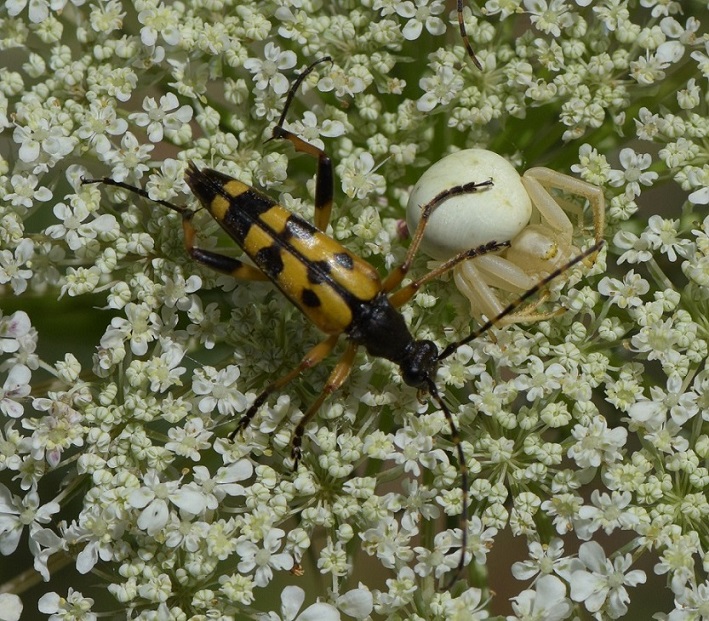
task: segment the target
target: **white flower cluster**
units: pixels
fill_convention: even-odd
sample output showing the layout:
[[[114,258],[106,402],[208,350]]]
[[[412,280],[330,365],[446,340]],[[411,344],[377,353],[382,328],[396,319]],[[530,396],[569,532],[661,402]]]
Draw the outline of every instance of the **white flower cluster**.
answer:
[[[486,619],[499,610],[511,620],[638,617],[696,621],[709,615],[709,464],[709,116],[709,49],[705,2],[662,0],[488,0],[464,9],[464,22],[484,70],[473,67],[459,38],[457,16],[443,0],[192,0],[183,2],[8,0],[0,10],[0,437],[0,617],[62,620],[107,618],[199,620]],[[393,364],[358,356],[350,379],[306,427],[303,459],[295,472],[290,459],[292,430],[327,378],[328,368],[312,370],[269,399],[242,434],[228,436],[261,389],[290,371],[319,336],[272,286],[237,282],[191,262],[184,248],[180,218],[174,212],[119,188],[81,184],[82,177],[102,177],[141,186],[154,201],[189,202],[183,173],[189,160],[263,187],[291,211],[310,219],[317,161],[269,138],[297,71],[329,55],[303,82],[285,126],[330,156],[338,174],[330,234],[385,273],[404,258],[403,206],[418,175],[440,156],[475,145],[497,150],[524,167],[540,162],[604,188],[608,202],[608,257],[553,291],[569,312],[531,327],[496,329],[447,358],[437,377],[460,434],[470,482],[466,548],[463,552],[461,471],[444,414],[402,385]],[[472,329],[467,303],[446,278],[418,293],[402,311],[414,334],[444,345]],[[220,252],[229,240],[201,209],[194,216],[198,247]],[[68,589],[59,569],[69,562],[85,578]],[[509,533],[526,541],[527,554],[503,548]],[[43,580],[43,594],[32,597],[33,571]],[[466,568],[452,588],[448,587],[462,554]],[[638,607],[650,592],[653,610]]]

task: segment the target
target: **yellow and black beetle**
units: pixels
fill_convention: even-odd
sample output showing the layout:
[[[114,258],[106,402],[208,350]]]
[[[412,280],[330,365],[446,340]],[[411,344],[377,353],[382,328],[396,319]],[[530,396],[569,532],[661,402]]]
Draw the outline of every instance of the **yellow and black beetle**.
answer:
[[[450,197],[482,190],[492,185],[492,180],[464,184],[441,192],[422,208],[422,214],[403,263],[382,280],[375,268],[324,233],[330,217],[334,192],[333,167],[327,154],[284,128],[285,115],[301,82],[320,63],[331,59],[327,56],[314,62],[297,77],[288,94],[282,115],[273,130],[271,137],[290,141],[295,149],[318,158],[315,199],[315,227],[292,213],[265,194],[221,172],[188,164],[185,179],[193,194],[251,260],[252,264],[194,246],[193,210],[162,200],[153,201],[182,215],[185,247],[193,259],[216,270],[244,280],[271,280],[291,302],[295,304],[311,322],[328,336],[310,349],[294,369],[265,388],[240,420],[231,437],[246,427],[271,393],[280,389],[306,370],[318,364],[331,352],[342,334],[349,342],[344,354],[331,373],[320,395],[308,409],[293,432],[292,453],[296,468],[302,454],[302,439],[305,427],[327,397],[341,386],[350,372],[358,347],[363,346],[370,355],[385,358],[398,365],[405,383],[432,397],[448,421],[459,464],[462,494],[462,519],[461,552],[455,576],[464,565],[467,538],[468,471],[458,432],[451,413],[436,387],[435,375],[440,362],[489,329],[566,269],[600,248],[598,244],[552,273],[462,340],[452,343],[440,352],[434,341],[415,339],[398,309],[410,300],[423,285],[448,271],[464,260],[508,247],[508,241],[494,241],[460,253],[422,277],[400,288],[420,245],[429,216],[435,207]],[[82,179],[83,184],[101,183],[125,189],[151,200],[146,190],[110,178]]]

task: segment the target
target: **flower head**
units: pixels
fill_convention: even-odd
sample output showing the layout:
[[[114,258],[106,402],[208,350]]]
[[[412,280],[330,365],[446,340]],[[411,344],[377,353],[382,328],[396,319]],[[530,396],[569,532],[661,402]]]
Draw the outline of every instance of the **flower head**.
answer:
[[[702,3],[664,0],[488,0],[448,12],[445,0],[137,2],[131,11],[120,1],[8,0],[0,31],[0,94],[0,450],[0,548],[21,592],[34,570],[47,582],[37,610],[50,619],[94,619],[121,611],[135,619],[261,618],[286,621],[314,619],[484,619],[506,605],[511,619],[570,619],[584,611],[598,619],[630,615],[649,589],[667,596],[657,612],[671,621],[698,618],[707,610],[709,361],[709,157],[706,107],[709,49]],[[493,149],[522,174],[522,203],[531,198],[532,212],[508,249],[471,261],[470,296],[516,304],[524,323],[481,327],[449,272],[412,249],[404,214],[411,188],[431,163],[470,147]],[[420,340],[435,354],[420,393],[402,382],[400,369]],[[486,218],[499,218],[489,187],[513,199],[500,174],[471,168]],[[539,267],[513,254],[540,229],[549,243],[531,254],[561,266],[561,275],[545,283]],[[90,597],[59,584],[58,559],[95,581]],[[537,189],[540,165],[589,183]],[[194,169],[217,171],[199,201],[183,176]],[[468,205],[460,173],[444,167],[445,188]],[[604,237],[605,249],[566,270],[562,264]],[[18,618],[21,604],[7,593],[0,598],[1,617]],[[471,63],[460,35],[461,23],[484,69]],[[526,543],[513,555],[502,545],[509,531]],[[485,572],[491,554],[507,563],[507,571]],[[433,203],[430,225],[444,209]]]

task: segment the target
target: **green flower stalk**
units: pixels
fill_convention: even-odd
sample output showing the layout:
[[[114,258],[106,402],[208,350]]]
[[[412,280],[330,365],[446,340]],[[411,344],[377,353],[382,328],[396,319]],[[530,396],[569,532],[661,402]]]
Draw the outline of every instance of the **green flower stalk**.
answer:
[[[436,0],[208,0],[168,3],[7,1],[0,12],[0,490],[1,618],[75,619],[355,619],[472,620],[504,615],[511,620],[637,617],[689,621],[709,616],[709,432],[709,152],[707,3],[696,0],[491,0],[463,8],[464,22],[482,70],[467,57],[454,4]],[[606,197],[606,253],[557,281],[539,308],[567,311],[529,325],[499,326],[447,357],[436,378],[459,431],[471,481],[465,569],[447,589],[461,555],[463,498],[457,454],[444,413],[403,384],[394,364],[359,355],[348,381],[307,426],[298,470],[289,460],[293,430],[331,371],[324,363],[267,400],[247,429],[231,441],[228,436],[263,387],[290,371],[321,336],[269,283],[241,283],[195,264],[185,252],[179,215],[119,188],[81,184],[82,177],[107,177],[144,188],[152,199],[198,208],[183,179],[188,161],[218,170],[266,191],[294,213],[311,220],[316,162],[270,137],[295,74],[325,55],[333,58],[305,78],[285,127],[328,153],[336,166],[336,201],[328,234],[386,274],[406,256],[405,206],[414,183],[433,162],[464,148],[495,150],[522,171],[540,164],[601,187]],[[452,278],[441,278],[418,293],[402,311],[415,336],[444,346],[471,333],[477,322]],[[203,209],[194,216],[199,248],[222,251],[230,242]],[[579,249],[592,243],[589,210],[580,208],[573,235]],[[428,260],[420,255],[412,274],[425,274]]]

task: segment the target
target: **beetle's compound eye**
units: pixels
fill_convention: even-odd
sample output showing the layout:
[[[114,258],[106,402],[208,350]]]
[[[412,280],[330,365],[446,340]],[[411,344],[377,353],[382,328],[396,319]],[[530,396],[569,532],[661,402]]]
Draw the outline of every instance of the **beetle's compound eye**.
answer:
[[[426,340],[420,340],[418,341],[413,341],[407,351],[406,356],[400,365],[402,377],[407,385],[420,389],[428,390],[429,382],[433,377],[438,363],[438,356],[439,352],[437,346],[432,341]]]

